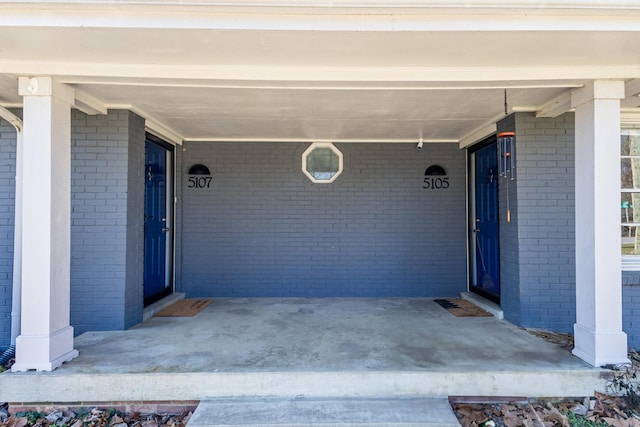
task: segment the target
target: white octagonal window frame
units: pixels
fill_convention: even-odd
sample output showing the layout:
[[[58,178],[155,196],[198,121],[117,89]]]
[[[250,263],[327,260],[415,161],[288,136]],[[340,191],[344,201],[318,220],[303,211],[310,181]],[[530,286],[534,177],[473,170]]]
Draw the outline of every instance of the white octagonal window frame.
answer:
[[[302,155],[302,171],[312,182],[317,183],[326,184],[334,182],[343,170],[343,154],[333,143],[327,142],[314,142],[306,149]],[[316,149],[325,149],[328,148],[331,152],[337,156],[338,163],[337,166],[337,170],[317,171],[308,171],[308,158]],[[332,174],[326,177],[320,174]]]

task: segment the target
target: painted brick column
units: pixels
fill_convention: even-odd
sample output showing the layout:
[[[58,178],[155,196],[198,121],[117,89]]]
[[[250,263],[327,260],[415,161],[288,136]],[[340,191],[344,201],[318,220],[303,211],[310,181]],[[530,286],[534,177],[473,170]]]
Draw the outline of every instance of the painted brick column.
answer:
[[[624,98],[624,83],[620,81],[595,81],[572,93],[572,105],[575,109],[576,143],[575,175],[576,211],[576,322],[574,326],[575,342],[574,354],[594,366],[627,362],[627,336],[622,330],[621,243],[619,205],[620,207],[620,99]]]
[[[16,342],[16,361],[12,371],[39,370],[50,371],[77,356],[78,352],[73,349],[73,329],[70,324],[70,112],[74,94],[71,88],[57,83],[49,77],[26,78],[19,78],[19,94],[24,97],[23,168],[23,216],[21,333]]]

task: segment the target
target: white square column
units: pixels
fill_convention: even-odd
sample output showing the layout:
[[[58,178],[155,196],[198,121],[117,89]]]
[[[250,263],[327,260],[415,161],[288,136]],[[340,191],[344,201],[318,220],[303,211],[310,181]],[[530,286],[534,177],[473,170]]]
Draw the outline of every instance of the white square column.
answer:
[[[576,251],[576,312],[577,322],[574,326],[575,343],[574,354],[593,366],[600,366],[627,362],[627,336],[622,330],[621,236],[620,207],[621,170],[620,155],[620,99],[624,98],[624,81],[595,81],[572,93],[572,105],[575,109],[576,146],[575,151]]]
[[[70,163],[71,105],[74,100],[74,90],[47,77],[26,78],[19,78],[19,94],[24,97],[23,166],[23,215],[21,333],[16,340],[16,360],[12,371],[40,370],[50,371],[77,356],[78,352],[73,347],[74,332],[70,324]]]

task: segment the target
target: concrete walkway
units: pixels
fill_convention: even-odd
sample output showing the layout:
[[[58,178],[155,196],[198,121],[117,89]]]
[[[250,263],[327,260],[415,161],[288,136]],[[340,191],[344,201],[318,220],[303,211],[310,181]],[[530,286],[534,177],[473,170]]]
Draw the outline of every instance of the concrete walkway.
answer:
[[[80,357],[52,372],[7,373],[0,375],[0,401],[21,402],[61,402],[143,400],[199,400],[206,397],[259,396],[293,397],[298,396],[342,397],[484,395],[537,396],[572,396],[591,395],[595,389],[604,390],[603,370],[592,368],[557,345],[549,343],[504,321],[493,318],[457,318],[429,299],[216,299],[204,311],[191,318],[152,318],[127,331],[85,333],[75,340]]]
[[[188,423],[188,427],[364,427],[461,427],[447,399],[410,397],[389,399],[372,398],[366,399],[341,398],[325,399],[299,398],[221,398],[202,401]]]

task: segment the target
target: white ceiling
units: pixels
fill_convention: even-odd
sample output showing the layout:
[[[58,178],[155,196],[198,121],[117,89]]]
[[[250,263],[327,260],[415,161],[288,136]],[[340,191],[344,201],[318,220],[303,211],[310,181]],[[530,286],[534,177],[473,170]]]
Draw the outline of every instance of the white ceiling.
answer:
[[[188,139],[241,140],[360,140],[364,141],[397,140],[416,140],[421,136],[428,140],[443,140],[456,141],[503,111],[504,93],[502,89],[451,90],[395,89],[308,89],[239,87],[233,88],[100,85],[79,84],[75,86],[110,105],[125,104],[134,100],[137,107],[159,118],[168,126]],[[513,89],[508,91],[508,101],[514,105],[529,105],[533,108],[560,94],[563,88]]]
[[[526,14],[513,15],[508,28],[486,27],[497,18],[486,14],[456,20],[449,16],[449,26],[434,18],[424,31],[415,31],[415,21],[405,28],[396,22],[397,31],[370,30],[372,23],[361,15],[294,19],[289,15],[265,15],[275,27],[310,20],[315,28],[290,30],[215,28],[214,23],[197,20],[202,14],[180,15],[181,22],[194,22],[193,28],[156,28],[150,25],[157,16],[141,21],[145,26],[119,22],[111,9],[111,21],[87,27],[71,23],[60,24],[60,15],[40,15],[36,23],[17,27],[21,15],[13,21],[0,17],[0,106],[20,106],[21,100],[17,93],[17,76],[51,75],[75,88],[83,99],[98,110],[106,108],[131,108],[177,139],[194,140],[412,141],[416,140],[461,142],[479,135],[504,114],[504,88],[507,92],[508,111],[539,111],[554,99],[568,107],[566,94],[590,80],[601,78],[628,80],[628,88],[636,88],[635,79],[640,78],[640,19],[637,13],[615,17],[621,25],[612,29],[609,16],[601,21],[589,16],[553,27],[553,16],[532,24]],[[322,23],[346,18],[352,30],[322,29]],[[225,14],[227,20],[242,28],[255,21],[245,13],[235,21]],[[640,99],[630,92],[623,106],[634,109],[640,105]],[[482,29],[448,31],[465,23]],[[523,20],[523,30],[513,29],[516,19]],[[393,27],[393,14],[388,16],[384,25]],[[588,31],[590,21],[596,30]]]

